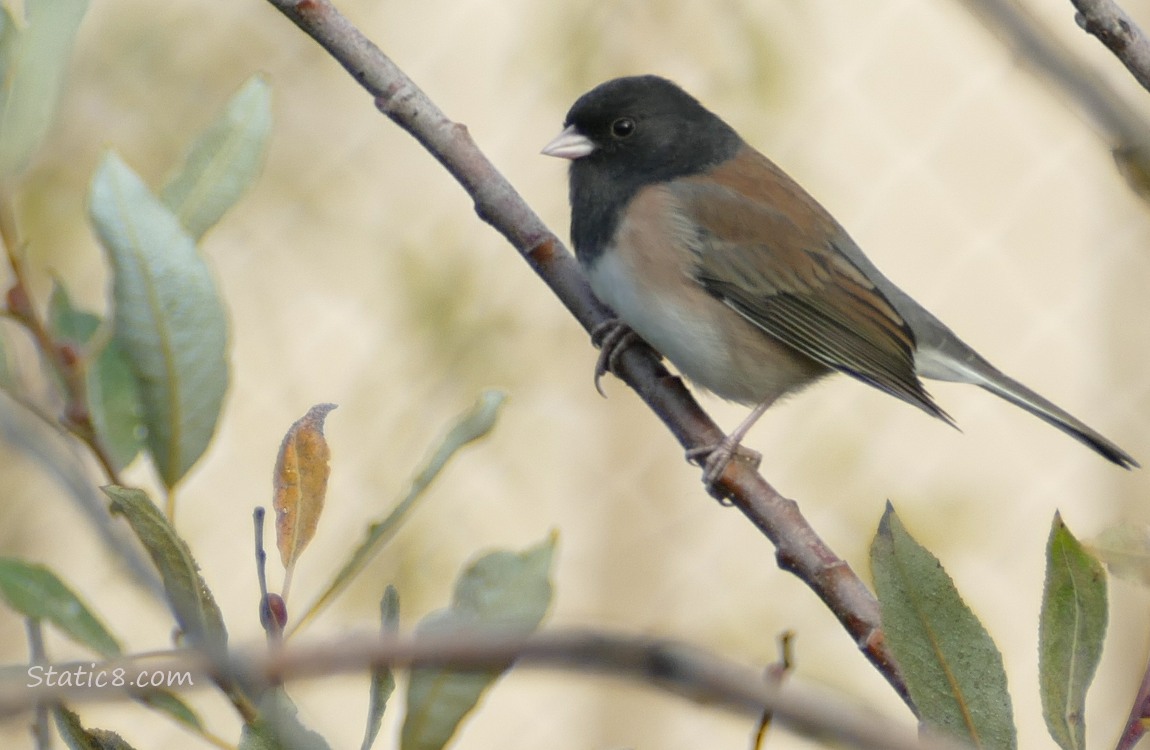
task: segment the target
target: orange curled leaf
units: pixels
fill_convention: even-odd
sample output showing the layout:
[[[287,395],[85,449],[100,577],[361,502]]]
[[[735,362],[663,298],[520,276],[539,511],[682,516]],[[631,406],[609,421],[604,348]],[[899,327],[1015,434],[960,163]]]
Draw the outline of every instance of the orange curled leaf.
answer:
[[[328,413],[335,408],[335,404],[320,404],[313,407],[289,429],[284,438],[277,458],[273,480],[273,504],[276,514],[277,544],[285,570],[291,570],[299,556],[314,536],[324,504],[329,473],[330,451],[323,434],[324,421]]]

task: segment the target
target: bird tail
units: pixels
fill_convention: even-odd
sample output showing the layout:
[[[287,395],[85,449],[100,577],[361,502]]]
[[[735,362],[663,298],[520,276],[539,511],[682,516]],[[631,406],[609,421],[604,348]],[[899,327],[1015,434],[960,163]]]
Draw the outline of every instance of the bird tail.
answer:
[[[1135,459],[1115,444],[1073,416],[1025,386],[1003,374],[996,371],[999,377],[994,380],[986,380],[978,383],[981,387],[1022,408],[1088,446],[1107,459],[1124,468],[1139,468],[1139,464]]]
[[[934,352],[928,353],[926,359],[920,356],[926,352],[919,350],[920,358],[916,360],[920,373],[926,377],[975,384],[1029,412],[1086,445],[1110,461],[1124,468],[1136,468],[1141,465],[1125,451],[1075,417],[1021,383],[1004,374],[964,345],[961,354],[952,351],[940,356]]]

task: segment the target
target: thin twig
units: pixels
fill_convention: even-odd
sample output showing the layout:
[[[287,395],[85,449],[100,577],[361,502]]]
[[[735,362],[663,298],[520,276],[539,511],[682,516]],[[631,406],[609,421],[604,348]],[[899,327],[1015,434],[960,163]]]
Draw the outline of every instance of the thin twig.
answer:
[[[109,483],[121,484],[118,471],[110,454],[97,433],[91,418],[87,393],[86,372],[87,362],[74,347],[59,342],[53,336],[31,300],[31,288],[23,265],[22,250],[10,196],[0,189],[0,241],[13,277],[13,283],[7,292],[5,300],[8,315],[22,325],[32,337],[43,359],[58,375],[63,386],[65,407],[59,423],[87,446],[102,468]]]
[[[780,685],[789,677],[793,670],[794,665],[793,644],[795,635],[794,631],[786,630],[778,636],[779,658],[774,664],[769,665],[765,671],[765,678],[769,684]],[[772,723],[772,713],[766,709],[760,718],[755,736],[751,744],[751,750],[764,750],[768,732]]]
[[[264,534],[265,507],[257,506],[253,512],[254,540],[258,584],[260,593],[259,606],[259,618],[266,635],[269,647],[277,647],[282,643],[287,619],[286,601],[281,594],[269,593],[267,585],[266,569],[267,555],[263,540]],[[285,582],[284,593],[287,590]]]
[[[1109,145],[1120,172],[1130,186],[1143,200],[1150,201],[1150,123],[1124,99],[1109,82],[1085,65],[1072,50],[1062,43],[1020,5],[1010,0],[960,0],[972,13],[1025,64],[1045,80],[1052,82],[1091,120]]]
[[[46,665],[47,659],[41,624],[39,620],[34,618],[25,618],[25,625],[29,646],[29,666]],[[31,728],[34,739],[36,750],[52,750],[52,735],[49,728],[48,719],[48,703],[39,701],[34,708],[34,720]]]
[[[1150,664],[1148,664],[1144,673],[1141,685],[1132,706],[1127,723],[1116,745],[1116,750],[1132,750],[1146,732],[1147,727],[1146,722],[1150,721]]]
[[[889,750],[958,750],[969,746],[936,737],[918,737],[916,729],[862,708],[836,694],[789,680],[785,685],[764,679],[759,671],[683,643],[594,631],[549,632],[527,636],[481,630],[421,635],[416,638],[397,638],[373,634],[313,645],[289,644],[277,651],[258,648],[247,654],[236,653],[222,664],[194,651],[184,651],[167,661],[148,660],[144,667],[148,673],[187,674],[182,690],[205,686],[213,679],[265,686],[287,680],[366,672],[379,667],[441,667],[459,671],[492,671],[515,665],[559,669],[618,677],[669,692],[697,703],[730,711],[754,721],[769,709],[775,722],[797,733],[855,747]],[[119,700],[128,694],[126,687],[88,688],[71,681],[66,685],[27,687],[18,678],[0,679],[0,718],[10,716],[48,699],[72,702]],[[138,662],[128,658],[94,665],[89,662],[53,665],[59,672],[81,666],[93,674],[122,668],[124,681],[129,687],[140,670]]]
[[[1097,38],[1116,56],[1143,87],[1150,92],[1150,41],[1126,13],[1112,0],[1070,0],[1078,11],[1075,18],[1080,27]]]
[[[449,120],[403,71],[326,0],[268,0],[322,46],[375,98],[377,107],[424,146],[459,181],[473,199],[477,213],[511,243],[589,333],[611,316],[593,296],[573,257],[477,147],[463,125]],[[799,511],[797,505],[774,490],[761,475],[742,462],[732,462],[715,484],[776,546],[779,565],[802,579],[829,607],[861,649],[913,710],[904,682],[881,636],[877,601],[855,573],[819,537]],[[686,450],[716,444],[724,435],[677,378],[673,378],[648,348],[633,345],[618,357],[618,374],[653,409]]]

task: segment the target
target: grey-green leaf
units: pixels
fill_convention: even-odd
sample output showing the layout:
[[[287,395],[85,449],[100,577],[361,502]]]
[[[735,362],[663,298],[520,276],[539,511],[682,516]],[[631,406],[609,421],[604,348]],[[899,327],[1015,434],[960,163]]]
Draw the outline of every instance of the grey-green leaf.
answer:
[[[164,202],[173,212],[192,237],[199,238],[221,218],[256,178],[262,165],[267,138],[271,125],[270,87],[263,78],[254,75],[230,101],[221,115],[192,144],[183,163],[168,180],[161,193]]]
[[[177,695],[169,690],[161,689],[150,689],[145,692],[132,695],[135,700],[157,711],[166,714],[178,722],[193,730],[202,731],[204,727],[201,720],[194,710]]]
[[[8,557],[0,557],[0,595],[11,608],[25,616],[50,622],[69,638],[106,658],[113,658],[121,654],[121,645],[77,595],[72,592],[51,570],[43,566]]]
[[[0,6],[0,179],[19,173],[28,164],[50,127],[70,57],[76,32],[87,8],[87,0],[24,0],[25,19],[17,21],[7,9],[8,5]]]
[[[1002,656],[985,629],[963,600],[937,559],[906,532],[889,503],[871,547],[871,563],[886,641],[898,665],[920,717],[927,726],[988,749],[1014,749],[1017,742]]]
[[[370,750],[380,730],[382,720],[388,700],[395,688],[395,681],[392,669],[388,665],[372,670],[369,698],[369,710],[364,738],[360,750]],[[381,615],[381,630],[386,635],[393,635],[398,631],[399,611],[398,593],[394,586],[389,584],[386,588],[380,603]]]
[[[384,519],[369,526],[363,539],[317,599],[308,606],[296,624],[296,629],[311,619],[354,579],[399,527],[434,480],[458,451],[470,443],[483,437],[493,428],[500,409],[506,398],[503,392],[492,389],[482,392],[475,403],[465,413],[461,414],[428,460],[416,475],[407,494]]]
[[[1108,528],[1088,543],[1089,550],[1103,562],[1114,576],[1150,587],[1150,526],[1126,522],[1122,522]]]
[[[140,388],[149,450],[167,487],[174,486],[203,453],[213,435],[228,383],[226,317],[210,273],[193,242],[172,213],[154,197],[137,175],[114,154],[106,155],[91,184],[90,215],[113,267],[114,334],[127,356]]]
[[[259,700],[259,717],[256,722],[244,725],[238,750],[330,750],[330,746],[322,736],[302,724],[298,717],[298,710],[282,686],[266,690]]]
[[[15,380],[8,361],[7,346],[5,338],[0,330],[0,391],[12,391],[15,387]]]
[[[91,729],[85,728],[76,714],[62,705],[57,705],[52,709],[58,731],[70,750],[132,750],[132,746],[115,733],[107,730]]]
[[[540,544],[521,553],[498,551],[486,555],[468,567],[457,581],[451,606],[430,615],[419,624],[417,633],[493,628],[500,632],[527,633],[537,628],[550,603],[552,592],[549,576],[556,538],[552,535]],[[402,729],[401,750],[439,750],[445,746],[467,714],[475,707],[484,692],[500,675],[499,671],[480,671],[458,672],[435,668],[412,669],[407,692],[407,711]]]
[[[1101,563],[1088,553],[1064,524],[1059,514],[1055,514],[1047,546],[1047,566],[1039,633],[1039,658],[1040,688],[1044,715],[1050,734],[1064,750],[1083,750],[1085,746],[1085,704],[1086,692],[1100,660],[1107,623],[1107,593],[1105,573]]]
[[[116,340],[110,338],[88,364],[85,372],[87,404],[95,430],[118,470],[128,465],[141,450],[144,440],[144,427],[138,387],[125,354]],[[102,323],[98,316],[74,308],[68,294],[62,284],[56,282],[53,287],[48,306],[49,328],[57,340],[71,342],[80,350],[89,344]]]
[[[210,591],[199,573],[199,568],[185,542],[179,537],[166,518],[142,490],[107,485],[103,490],[111,500],[110,511],[123,515],[147,551],[160,573],[168,602],[181,629],[190,643],[216,656],[222,655],[226,650],[227,634],[220,611]]]
[[[0,4],[0,80],[7,81],[14,69],[14,62],[19,54],[20,34],[20,26],[6,4]],[[9,94],[11,84],[5,84],[2,90],[5,101]]]

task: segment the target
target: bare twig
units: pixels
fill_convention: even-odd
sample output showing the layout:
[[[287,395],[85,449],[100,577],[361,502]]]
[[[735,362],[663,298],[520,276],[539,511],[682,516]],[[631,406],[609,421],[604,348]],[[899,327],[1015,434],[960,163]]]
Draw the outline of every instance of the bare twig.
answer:
[[[1080,27],[1097,38],[1117,57],[1144,88],[1150,91],[1150,42],[1141,30],[1113,0],[1070,0],[1078,11],[1075,19]]]
[[[256,557],[257,576],[260,595],[259,604],[259,618],[268,640],[269,647],[276,647],[282,642],[287,618],[286,603],[281,594],[269,593],[267,585],[266,570],[267,555],[263,542],[263,530],[266,510],[261,506],[257,506],[253,513],[253,522],[255,538],[254,542]]]
[[[34,720],[31,728],[36,750],[51,750],[52,744],[52,735],[49,728],[48,719],[48,704],[44,702],[38,702],[34,709]],[[33,618],[26,618],[25,623],[29,646],[29,662],[30,666],[42,665],[47,663],[47,659],[40,620]]]
[[[49,699],[74,702],[123,699],[138,674],[187,674],[182,689],[204,686],[217,679],[255,685],[275,684],[284,680],[363,672],[380,667],[446,667],[459,671],[504,669],[514,664],[616,676],[667,691],[695,702],[731,711],[755,721],[768,709],[776,722],[798,733],[856,747],[890,750],[957,750],[968,746],[934,737],[919,739],[916,729],[865,710],[831,693],[794,682],[765,681],[759,671],[682,643],[591,631],[566,631],[523,636],[484,630],[422,635],[405,639],[372,634],[314,645],[290,644],[279,650],[262,649],[247,655],[235,655],[225,663],[215,665],[206,657],[192,651],[174,652],[171,658],[54,665],[58,673],[82,666],[90,674],[108,674],[120,668],[125,686],[81,687],[84,681],[70,679],[66,685],[26,687],[19,678],[0,679],[0,717],[11,716]]]
[[[1133,705],[1126,725],[1116,745],[1116,750],[1132,750],[1147,731],[1147,722],[1150,722],[1150,664],[1148,664],[1141,684]]]
[[[464,126],[448,119],[428,97],[383,53],[326,0],[268,0],[331,54],[375,98],[377,107],[422,144],[460,182],[474,200],[478,215],[506,237],[588,332],[610,317],[590,291],[573,257],[476,146]],[[863,651],[912,709],[904,683],[881,635],[877,601],[854,572],[817,535],[792,501],[781,495],[744,462],[731,462],[717,483],[737,507],[776,545],[778,564],[800,578],[821,597]],[[723,438],[723,432],[695,401],[679,380],[670,376],[647,347],[632,346],[618,356],[617,374],[653,409],[686,450],[714,444]]]
[[[1095,125],[1109,145],[1120,172],[1134,191],[1145,200],[1150,201],[1150,123],[1123,98],[1108,82],[1080,61],[1074,52],[1061,43],[1045,28],[1018,4],[1007,0],[960,0],[964,5],[995,35],[1039,75],[1055,84]]]
[[[778,661],[768,666],[765,672],[765,677],[769,684],[780,685],[790,676],[794,666],[793,643],[795,635],[793,631],[787,630],[780,634],[778,642],[780,652]],[[772,714],[770,710],[765,710],[760,718],[756,733],[750,750],[763,750],[766,746],[767,733],[772,723]]]
[[[56,340],[32,303],[30,290],[21,255],[22,250],[10,199],[6,192],[0,189],[0,243],[3,247],[14,281],[5,296],[7,313],[29,332],[45,362],[58,374],[63,387],[65,405],[60,424],[85,444],[102,467],[109,482],[115,484],[121,484],[117,470],[109,453],[96,431],[88,404],[85,360],[74,347]],[[38,409],[32,413],[41,414]]]

